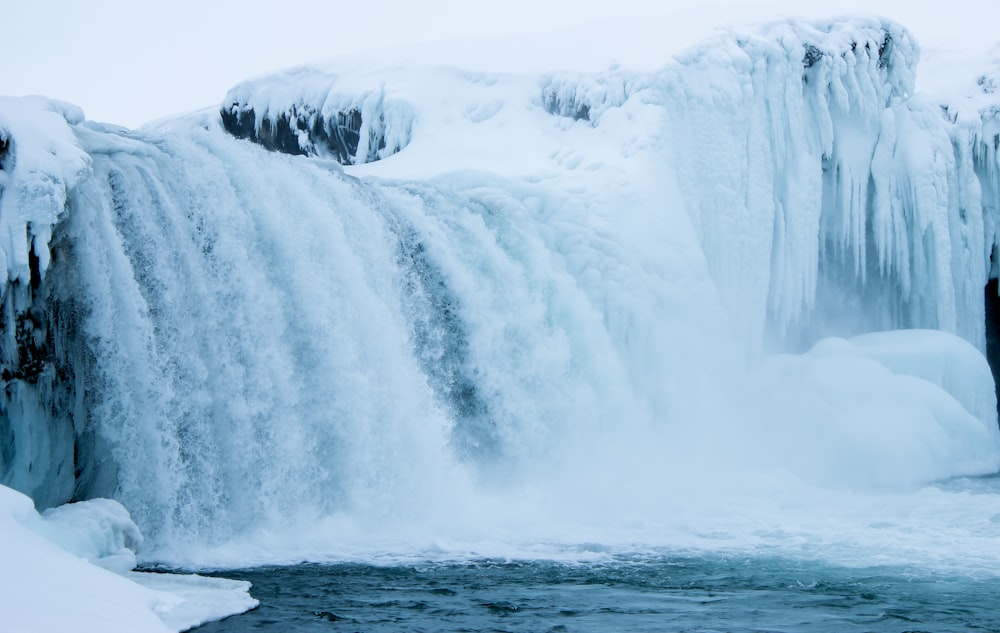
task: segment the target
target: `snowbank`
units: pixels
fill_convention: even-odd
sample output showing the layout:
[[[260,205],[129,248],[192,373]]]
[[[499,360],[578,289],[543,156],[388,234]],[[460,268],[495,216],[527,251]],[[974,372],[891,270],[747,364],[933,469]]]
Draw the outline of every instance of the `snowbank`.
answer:
[[[21,633],[50,633],[54,631],[90,631],[105,633],[164,633],[180,631],[202,623],[251,609],[258,603],[249,596],[249,583],[211,578],[165,574],[114,573],[103,567],[124,571],[134,565],[134,547],[142,541],[138,529],[118,502],[102,499],[67,505],[37,514],[29,497],[0,485],[0,599],[3,630]]]
[[[898,330],[886,332],[875,332],[854,337],[849,340],[851,352],[865,356],[882,364],[895,373],[915,376],[929,381],[939,386],[949,393],[993,435],[997,433],[997,401],[994,383],[988,363],[982,353],[965,340],[941,331],[929,330]],[[839,353],[847,350],[835,344],[828,346],[821,342],[815,348],[826,353]]]
[[[755,437],[745,439],[763,457],[759,463],[785,468],[809,481],[827,484],[857,486],[906,486],[958,476],[995,472],[1000,465],[1000,440],[992,375],[983,355],[963,339],[939,331],[915,330],[871,333],[848,340],[831,338],[820,341],[804,355],[771,355],[751,376],[750,386],[758,411],[747,418],[758,422],[745,432]]]

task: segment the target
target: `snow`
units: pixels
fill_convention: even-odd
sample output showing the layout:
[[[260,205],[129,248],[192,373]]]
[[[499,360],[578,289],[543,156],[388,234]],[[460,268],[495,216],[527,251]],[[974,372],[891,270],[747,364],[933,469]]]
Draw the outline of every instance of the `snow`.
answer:
[[[732,532],[791,516],[814,537],[827,495],[870,509],[878,492],[909,490],[946,478],[995,472],[1000,464],[994,385],[986,361],[982,292],[1000,230],[997,61],[981,51],[930,52],[930,71],[922,70],[916,38],[896,21],[873,17],[777,22],[704,34],[717,13],[701,8],[625,28],[604,24],[563,33],[513,38],[471,49],[441,43],[349,57],[240,83],[223,98],[222,111],[254,116],[255,132],[284,117],[292,123],[299,157],[280,156],[224,134],[215,109],[149,125],[136,132],[85,122],[77,108],[38,98],[0,99],[0,134],[11,143],[0,174],[0,266],[26,306],[33,247],[43,276],[50,267],[48,244],[57,221],[78,248],[65,275],[84,303],[79,327],[88,346],[79,370],[99,393],[87,412],[107,446],[118,502],[98,498],[36,513],[24,496],[0,487],[0,590],[14,630],[178,630],[255,605],[242,582],[132,572],[136,559],[228,564],[373,553],[407,539],[530,541],[675,538],[716,499],[734,502],[747,516],[721,518]],[[313,130],[356,110],[362,118],[354,164],[335,165]],[[750,497],[776,491],[773,504],[815,496],[799,514],[767,516]],[[907,497],[892,497],[898,515],[906,512]],[[962,543],[995,544],[978,533]]]
[[[870,333],[854,337],[849,342],[854,352],[877,361],[896,373],[912,375],[929,381],[941,387],[950,394],[991,433],[997,431],[997,425],[993,424],[996,413],[996,397],[989,366],[980,352],[967,341],[944,332],[932,330],[899,330],[887,332]]]
[[[135,559],[134,549],[142,537],[121,505],[111,500],[99,499],[59,507],[38,515],[29,497],[0,485],[0,566],[0,592],[3,615],[2,630],[14,633],[46,633],[52,631],[92,631],[104,633],[163,633],[181,631],[199,624],[253,608],[258,603],[248,596],[249,583],[169,574],[114,573],[104,568],[131,569]]]
[[[656,43],[641,59],[658,61],[651,67],[634,59],[601,67],[579,59],[573,64],[559,47],[551,56],[520,51],[511,63],[519,72],[499,72],[491,55],[463,57],[461,69],[438,65],[447,52],[427,46],[402,66],[391,51],[364,61],[354,57],[251,80],[229,90],[222,107],[255,111],[261,119],[302,118],[309,129],[318,115],[334,121],[338,112],[364,109],[359,164],[349,168],[350,175],[422,181],[464,171],[498,174],[560,188],[599,213],[622,199],[644,198],[655,180],[675,179],[698,237],[713,279],[728,310],[739,318],[744,339],[758,342],[789,327],[806,340],[828,326],[820,306],[846,284],[868,286],[887,313],[909,312],[909,320],[882,315],[854,315],[855,323],[837,323],[849,333],[900,326],[934,328],[958,334],[985,350],[980,282],[988,272],[994,214],[966,212],[983,204],[976,171],[997,164],[990,142],[989,102],[977,84],[979,65],[969,67],[961,92],[943,95],[934,76],[924,82],[932,92],[917,91],[920,50],[909,31],[893,21],[874,18],[847,18],[814,23],[781,21],[754,28],[733,27],[685,50],[669,38],[642,35],[652,26],[644,23],[633,39]],[[326,156],[314,139],[299,141],[306,154]],[[541,71],[553,58],[580,71]],[[373,153],[364,143],[375,137],[386,138],[386,150]],[[954,111],[954,123],[941,116],[942,104]]]
[[[44,274],[50,259],[48,247],[54,225],[65,209],[68,190],[83,178],[89,166],[89,158],[77,144],[69,126],[84,121],[83,111],[69,104],[38,97],[15,98],[0,97],[0,141],[7,144],[6,156],[0,159],[0,194],[4,198],[0,213],[0,270],[6,271],[6,279],[27,285],[31,276],[28,253],[33,249],[38,257],[40,272]]]
[[[991,371],[980,353],[965,340],[939,331],[913,330],[871,333],[850,340],[826,338],[802,355],[772,355],[751,375],[752,391],[760,400],[759,426],[744,431],[763,435],[764,441],[744,440],[768,459],[809,481],[838,485],[890,487],[996,471],[1000,464],[1000,433],[996,421],[996,402]]]

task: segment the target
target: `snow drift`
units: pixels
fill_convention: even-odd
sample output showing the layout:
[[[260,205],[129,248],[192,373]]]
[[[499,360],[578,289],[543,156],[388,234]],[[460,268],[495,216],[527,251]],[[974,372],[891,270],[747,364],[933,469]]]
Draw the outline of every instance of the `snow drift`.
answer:
[[[0,485],[0,523],[4,536],[0,543],[0,560],[4,562],[0,585],[4,600],[3,627],[11,631],[97,630],[108,633],[175,632],[254,607],[257,602],[248,596],[249,583],[207,577],[128,572],[135,564],[135,550],[143,538],[123,507],[114,501],[103,499],[65,505],[38,515],[28,497]]]

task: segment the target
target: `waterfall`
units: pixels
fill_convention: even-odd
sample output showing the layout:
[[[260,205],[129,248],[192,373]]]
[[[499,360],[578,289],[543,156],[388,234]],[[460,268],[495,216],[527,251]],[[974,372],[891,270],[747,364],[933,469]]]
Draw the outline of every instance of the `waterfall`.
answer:
[[[900,485],[996,469],[1000,446],[988,369],[982,295],[996,238],[997,157],[989,120],[957,123],[912,93],[917,51],[905,30],[891,23],[852,21],[825,26],[784,24],[750,37],[727,35],[646,76],[615,68],[599,76],[500,77],[427,70],[427,82],[449,92],[395,94],[390,83],[355,98],[337,92],[338,73],[308,74],[309,86],[284,102],[267,91],[295,87],[295,74],[235,88],[221,109],[133,131],[91,123],[56,103],[0,102],[0,212],[7,277],[3,315],[5,388],[0,410],[0,482],[30,492],[40,505],[108,496],[124,503],[157,555],[350,517],[414,530],[422,521],[499,523],[519,514],[520,504],[562,499],[572,515],[607,507],[670,514],[680,479],[693,473],[719,491],[749,470],[784,471],[818,485]],[[353,112],[351,132],[390,149],[343,168],[319,149],[338,113]],[[511,130],[534,139],[506,172],[488,171],[489,147],[504,147]],[[450,167],[422,178],[432,140],[448,145],[469,135],[465,155],[429,153]],[[819,340],[901,328],[928,328],[941,332],[836,342]],[[252,112],[257,136],[222,119]],[[287,135],[266,143],[262,129]]]

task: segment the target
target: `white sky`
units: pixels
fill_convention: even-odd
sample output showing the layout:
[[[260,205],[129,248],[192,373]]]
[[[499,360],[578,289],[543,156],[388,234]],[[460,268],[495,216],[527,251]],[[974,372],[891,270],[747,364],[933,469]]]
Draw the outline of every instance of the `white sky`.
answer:
[[[368,0],[361,2],[298,0],[287,3],[242,0],[0,0],[5,55],[0,60],[0,94],[39,94],[76,103],[92,119],[134,126],[152,119],[217,104],[231,86],[244,79],[291,66],[383,48],[392,44],[465,39],[450,48],[461,63],[463,46],[471,53],[486,36],[545,32],[585,24],[588,37],[571,43],[584,51],[602,43],[629,42],[630,20],[608,20],[613,17],[636,16],[636,26],[655,24],[670,24],[669,37],[696,40],[717,23],[769,21],[783,15],[834,16],[858,11],[886,15],[908,26],[925,47],[987,49],[1000,41],[1000,0],[684,0],[680,1],[626,0],[516,0],[486,3],[473,0]],[[494,55],[506,55],[501,46]]]

